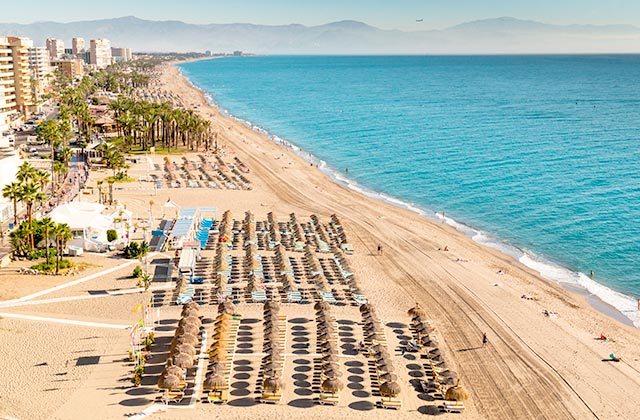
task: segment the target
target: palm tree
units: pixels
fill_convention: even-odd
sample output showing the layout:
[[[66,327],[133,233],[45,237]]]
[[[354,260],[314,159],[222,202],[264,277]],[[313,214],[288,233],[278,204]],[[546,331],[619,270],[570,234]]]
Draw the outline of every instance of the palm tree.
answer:
[[[20,192],[21,188],[20,184],[17,182],[13,182],[4,186],[2,191],[3,197],[12,200],[13,204],[14,224],[16,227],[18,223],[17,218],[17,203],[20,196]]]
[[[25,161],[24,163],[20,165],[17,172],[16,177],[19,181],[23,183],[28,181],[31,180],[34,175],[36,171],[36,168],[32,166],[29,162]]]
[[[50,237],[55,229],[56,228],[56,224],[53,220],[48,217],[44,217],[40,222],[40,225],[43,230],[44,234],[45,246],[45,251],[46,261],[49,262],[49,253]]]
[[[28,226],[23,222],[18,228],[11,232],[10,236],[10,240],[12,251],[14,256],[18,257],[22,257],[27,255],[29,248],[30,232]]]
[[[45,199],[45,194],[41,191],[40,186],[32,182],[27,183],[22,185],[20,191],[19,196],[19,200],[25,203],[27,208],[28,225],[30,232],[30,245],[32,251],[35,247],[34,241],[33,226],[33,206],[36,202],[41,201]]]
[[[57,251],[56,260],[55,274],[57,275],[59,272],[59,266],[62,259],[63,251],[66,246],[68,242],[72,237],[71,230],[67,224],[62,223],[55,226],[54,233],[56,244]]]
[[[38,126],[37,133],[38,139],[47,143],[50,145],[51,169],[51,174],[52,180],[54,174],[53,163],[55,159],[55,150],[59,145],[62,140],[60,128],[56,120],[47,120],[42,123]]]

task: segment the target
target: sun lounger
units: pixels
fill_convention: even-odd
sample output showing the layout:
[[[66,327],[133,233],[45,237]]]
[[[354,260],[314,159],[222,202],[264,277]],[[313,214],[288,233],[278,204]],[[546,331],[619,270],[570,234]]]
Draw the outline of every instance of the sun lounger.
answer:
[[[320,395],[319,403],[323,405],[337,405],[339,402],[339,396],[334,394],[330,394],[322,393]]]
[[[400,399],[394,398],[385,398],[387,399],[382,399],[380,402],[380,406],[383,408],[388,409],[392,409],[396,410],[401,408],[402,406],[402,402]]]
[[[167,405],[173,402],[174,403],[180,403],[184,397],[184,392],[181,390],[173,390],[171,391],[165,391],[162,395],[161,400]]]
[[[261,403],[276,404],[280,401],[282,397],[282,393],[281,392],[275,393],[267,392],[263,392],[261,397],[260,400]]]
[[[257,291],[251,292],[251,297],[253,302],[265,302],[267,299],[266,291],[262,290]]]
[[[367,304],[368,302],[367,297],[361,294],[352,294],[352,297],[356,304],[359,305]]]
[[[287,299],[289,303],[300,303],[302,300],[302,295],[300,291],[291,291],[287,293]]]
[[[448,401],[444,401],[443,406],[443,411],[450,413],[462,413],[464,410],[464,403],[462,402]]]
[[[345,243],[341,245],[341,248],[345,254],[350,255],[352,255],[354,251],[352,245],[348,243]]]
[[[224,390],[216,391],[212,391],[208,392],[207,397],[207,401],[210,403],[219,404],[223,404],[227,402],[229,398],[229,393],[228,389],[222,389]]]

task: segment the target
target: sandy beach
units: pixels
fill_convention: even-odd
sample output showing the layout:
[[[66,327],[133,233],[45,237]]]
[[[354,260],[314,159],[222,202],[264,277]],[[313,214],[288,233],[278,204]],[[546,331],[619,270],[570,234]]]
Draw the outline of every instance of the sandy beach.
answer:
[[[407,310],[418,302],[427,313],[445,359],[470,394],[462,415],[446,414],[445,418],[534,419],[640,418],[640,331],[593,309],[584,296],[570,292],[546,280],[506,255],[480,245],[449,226],[342,187],[290,150],[220,112],[171,65],[162,66],[161,88],[181,98],[184,104],[210,118],[220,135],[220,156],[226,161],[240,160],[247,165],[251,189],[155,188],[148,182],[117,183],[113,197],[140,219],[149,217],[149,207],[156,222],[162,218],[162,206],[168,199],[186,207],[215,207],[220,214],[229,209],[238,221],[249,210],[261,221],[272,211],[277,220],[286,220],[292,212],[305,219],[314,214],[324,221],[337,214],[355,251],[348,259],[363,291],[382,322],[401,388],[402,409],[392,412],[376,408],[373,393],[368,393],[372,379],[361,355],[342,355],[345,387],[338,407],[309,404],[312,354],[296,356],[294,344],[308,337],[313,345],[316,326],[311,306],[283,305],[282,312],[292,327],[286,328],[285,388],[281,405],[255,404],[248,390],[255,389],[260,352],[237,352],[245,372],[238,370],[232,400],[226,405],[201,404],[169,409],[154,404],[158,395],[156,380],[180,314],[180,306],[162,306],[158,346],[141,388],[131,387],[131,364],[126,361],[130,333],[124,328],[137,320],[132,308],[139,302],[162,295],[173,286],[170,282],[153,282],[150,292],[139,291],[130,275],[135,263],[108,256],[86,255],[81,258],[91,266],[72,277],[25,276],[15,273],[15,262],[0,280],[0,359],[6,386],[0,398],[0,417],[80,419],[99,412],[98,418],[146,417],[171,419],[212,417],[277,419],[287,416],[314,418],[421,418],[429,404],[410,385],[417,362],[414,354],[401,354],[396,347],[409,332]],[[238,349],[258,349],[263,341],[261,307],[239,303],[246,340]],[[332,308],[345,347],[361,339],[360,316],[355,306]],[[135,180],[145,177],[153,164],[162,166],[164,156],[148,155],[128,170]],[[215,305],[202,307],[204,337],[214,332]],[[86,365],[77,362],[80,356],[101,356]],[[92,172],[88,186],[94,185],[104,174]],[[170,251],[151,256],[151,261],[172,257]],[[603,361],[611,352],[623,360],[617,363]],[[214,251],[204,251],[204,257],[213,258]],[[489,341],[482,347],[483,332]],[[198,152],[185,155],[196,160]],[[609,340],[596,340],[603,333]],[[81,200],[97,200],[82,195]]]
[[[412,212],[363,196],[336,184],[301,158],[239,122],[225,116],[208,104],[204,95],[183,78],[175,67],[166,67],[163,77],[168,90],[178,93],[186,102],[214,120],[228,145],[249,165],[267,194],[259,198],[259,208],[280,213],[291,210],[326,215],[337,213],[350,227],[357,252],[354,257],[367,294],[384,315],[397,315],[417,300],[427,309],[448,348],[448,357],[454,361],[470,390],[479,416],[490,418],[590,418],[637,417],[640,413],[634,397],[640,388],[639,331],[593,310],[582,295],[573,294],[546,280],[509,257],[479,245],[452,228],[426,219]],[[625,362],[616,364],[601,361],[612,352],[621,356]],[[484,331],[488,334],[490,346],[477,349]],[[375,256],[377,244],[383,244],[384,256]],[[602,332],[613,340],[605,342],[595,340]],[[543,310],[557,312],[557,317],[544,317]],[[532,300],[521,299],[523,295],[536,298]]]

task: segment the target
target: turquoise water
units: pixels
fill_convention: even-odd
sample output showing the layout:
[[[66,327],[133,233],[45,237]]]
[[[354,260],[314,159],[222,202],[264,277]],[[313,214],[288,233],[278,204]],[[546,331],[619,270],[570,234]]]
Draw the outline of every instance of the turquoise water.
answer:
[[[254,124],[324,160],[339,179],[349,178],[352,186],[386,194],[431,214],[444,211],[448,222],[462,228],[474,239],[500,248],[555,280],[580,284],[634,318],[635,301],[605,288],[601,284],[632,297],[640,297],[640,56],[513,56],[505,57],[245,57],[182,64],[182,72],[233,115]],[[596,283],[583,274],[594,270]]]

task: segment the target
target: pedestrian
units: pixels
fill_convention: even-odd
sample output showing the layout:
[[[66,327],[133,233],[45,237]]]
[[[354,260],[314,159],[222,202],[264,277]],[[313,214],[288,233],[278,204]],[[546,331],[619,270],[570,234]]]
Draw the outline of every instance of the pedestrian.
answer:
[[[382,255],[383,251],[382,250],[382,245],[380,244],[378,244],[377,249],[377,253],[378,255]]]
[[[486,333],[483,333],[482,343],[482,347],[483,347],[488,343],[488,339]]]

